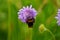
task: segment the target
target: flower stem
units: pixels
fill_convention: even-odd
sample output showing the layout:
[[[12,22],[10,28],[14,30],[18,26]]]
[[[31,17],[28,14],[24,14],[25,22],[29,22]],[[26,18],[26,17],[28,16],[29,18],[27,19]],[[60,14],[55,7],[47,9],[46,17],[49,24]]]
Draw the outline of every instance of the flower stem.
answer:
[[[32,40],[32,28],[28,28],[28,30],[26,34],[25,35],[26,39],[25,37],[25,40]]]
[[[30,40],[32,40],[32,28],[29,28],[29,30]]]
[[[55,40],[55,36],[48,28],[47,30],[52,36],[54,40]]]

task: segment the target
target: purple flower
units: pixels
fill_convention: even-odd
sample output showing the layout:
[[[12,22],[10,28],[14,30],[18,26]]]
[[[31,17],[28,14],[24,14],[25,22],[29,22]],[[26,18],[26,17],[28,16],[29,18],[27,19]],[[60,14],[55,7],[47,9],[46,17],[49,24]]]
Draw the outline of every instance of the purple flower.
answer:
[[[56,17],[58,25],[60,25],[60,9],[58,9],[58,12],[56,13],[58,13]]]
[[[21,21],[26,23],[28,19],[32,19],[33,18],[34,19],[37,14],[35,13],[37,13],[35,9],[31,7],[33,6],[31,4],[30,6],[24,7],[23,8],[19,10],[18,14],[18,18],[22,20]]]

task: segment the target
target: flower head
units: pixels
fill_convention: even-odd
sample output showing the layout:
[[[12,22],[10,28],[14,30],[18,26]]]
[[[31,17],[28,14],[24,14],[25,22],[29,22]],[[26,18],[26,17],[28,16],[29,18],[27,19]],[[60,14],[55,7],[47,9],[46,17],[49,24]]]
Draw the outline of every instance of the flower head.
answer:
[[[34,8],[33,9],[31,4],[30,6],[24,7],[23,8],[19,10],[18,14],[18,18],[22,20],[21,21],[29,24],[29,25],[33,24],[32,21],[34,22],[35,17],[37,12],[36,11]]]
[[[35,17],[37,12],[36,11],[34,8],[33,9],[31,4],[29,8],[29,6],[25,7],[23,7],[23,8],[19,10],[18,14],[18,18],[21,19],[22,22],[27,22],[25,21],[29,18],[34,18]]]
[[[47,30],[47,27],[46,29],[44,24],[41,24],[39,27],[39,31],[42,33]]]
[[[56,13],[58,13],[56,17],[58,25],[60,25],[60,9],[58,9],[58,12]]]

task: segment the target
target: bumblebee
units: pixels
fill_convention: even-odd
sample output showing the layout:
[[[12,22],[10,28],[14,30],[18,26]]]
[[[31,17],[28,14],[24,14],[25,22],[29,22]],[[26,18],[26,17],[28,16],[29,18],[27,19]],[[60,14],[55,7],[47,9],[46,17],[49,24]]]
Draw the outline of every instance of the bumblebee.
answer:
[[[35,23],[35,19],[33,18],[29,19],[27,19],[26,23],[27,23],[29,28],[32,28],[33,26],[34,21]]]

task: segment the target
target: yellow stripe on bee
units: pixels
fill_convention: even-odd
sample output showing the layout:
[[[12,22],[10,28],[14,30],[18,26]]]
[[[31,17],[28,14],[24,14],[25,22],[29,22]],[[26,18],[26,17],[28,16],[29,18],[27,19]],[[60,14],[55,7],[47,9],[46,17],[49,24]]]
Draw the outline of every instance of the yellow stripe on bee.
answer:
[[[33,20],[28,20],[28,22],[33,22]]]

